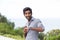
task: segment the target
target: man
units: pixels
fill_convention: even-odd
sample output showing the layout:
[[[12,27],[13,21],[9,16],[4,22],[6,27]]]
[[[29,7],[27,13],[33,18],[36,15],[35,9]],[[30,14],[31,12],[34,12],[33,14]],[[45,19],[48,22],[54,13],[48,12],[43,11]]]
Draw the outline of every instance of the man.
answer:
[[[43,32],[44,31],[44,27],[39,19],[36,19],[32,17],[32,9],[28,7],[24,8],[23,11],[24,15],[28,21],[25,26],[24,29],[25,40],[38,40],[38,34],[39,32]]]

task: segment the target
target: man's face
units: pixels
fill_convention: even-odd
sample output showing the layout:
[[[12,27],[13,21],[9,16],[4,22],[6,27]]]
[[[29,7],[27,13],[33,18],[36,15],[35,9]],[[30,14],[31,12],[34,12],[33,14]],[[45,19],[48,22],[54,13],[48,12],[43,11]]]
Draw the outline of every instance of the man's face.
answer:
[[[29,10],[25,11],[24,17],[25,16],[29,21],[32,16],[31,12]]]

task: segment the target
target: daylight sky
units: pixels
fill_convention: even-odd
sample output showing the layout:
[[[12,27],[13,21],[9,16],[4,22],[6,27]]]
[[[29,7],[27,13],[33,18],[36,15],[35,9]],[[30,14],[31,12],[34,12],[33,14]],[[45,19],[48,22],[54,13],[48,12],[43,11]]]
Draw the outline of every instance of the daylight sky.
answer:
[[[15,22],[15,27],[21,26],[25,26],[24,25],[26,22],[26,20],[23,14],[23,8],[28,7],[32,8],[33,13],[33,17],[41,19],[42,22],[45,27],[46,31],[45,29],[45,32],[49,31],[53,29],[57,29],[60,28],[60,0],[0,0],[0,13],[5,16],[7,17],[7,19],[13,22]]]

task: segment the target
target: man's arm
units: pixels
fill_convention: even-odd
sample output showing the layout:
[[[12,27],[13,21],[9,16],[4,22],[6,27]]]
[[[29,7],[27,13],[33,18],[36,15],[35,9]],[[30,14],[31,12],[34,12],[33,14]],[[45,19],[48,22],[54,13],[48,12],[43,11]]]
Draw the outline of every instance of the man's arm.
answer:
[[[38,19],[37,26],[38,27],[34,28],[30,27],[30,29],[38,32],[43,32],[45,29],[41,21],[39,20]]]
[[[39,32],[43,32],[44,30],[44,29],[40,27],[34,28],[30,27],[30,30],[38,31]]]

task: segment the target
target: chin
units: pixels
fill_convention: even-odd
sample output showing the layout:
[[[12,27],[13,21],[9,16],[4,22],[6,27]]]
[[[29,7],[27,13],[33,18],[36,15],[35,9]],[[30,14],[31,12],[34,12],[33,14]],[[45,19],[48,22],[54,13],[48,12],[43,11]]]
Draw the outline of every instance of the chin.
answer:
[[[27,20],[30,20],[28,17]]]
[[[25,18],[29,20],[31,18]]]
[[[27,20],[29,20],[28,18]]]

